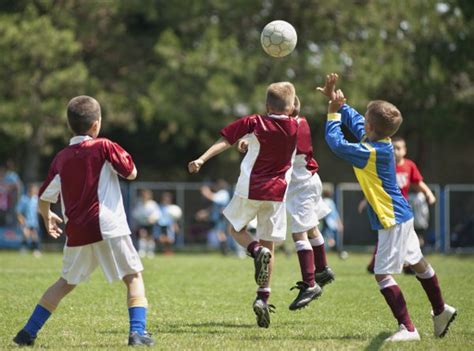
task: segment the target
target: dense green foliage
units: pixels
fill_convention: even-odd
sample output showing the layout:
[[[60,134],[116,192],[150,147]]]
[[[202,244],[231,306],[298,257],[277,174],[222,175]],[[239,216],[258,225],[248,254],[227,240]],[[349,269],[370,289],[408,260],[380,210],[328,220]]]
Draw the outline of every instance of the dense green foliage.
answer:
[[[162,256],[145,260],[144,276],[150,308],[148,328],[157,341],[156,349],[165,350],[408,350],[474,350],[472,334],[474,319],[472,282],[473,257],[430,256],[429,260],[437,271],[446,301],[458,308],[459,314],[444,339],[434,339],[429,303],[418,281],[412,276],[396,276],[397,280],[403,290],[411,316],[421,336],[422,341],[393,345],[383,345],[383,340],[398,328],[372,276],[366,273],[365,267],[370,255],[350,254],[348,260],[342,261],[333,255],[329,255],[329,262],[337,274],[336,281],[325,289],[323,296],[302,311],[290,312],[288,306],[297,293],[288,289],[300,278],[296,254],[288,257],[277,254],[271,301],[277,307],[269,329],[260,329],[256,325],[252,307],[255,291],[252,260],[210,255],[190,255]],[[107,284],[99,268],[93,275],[90,282],[81,285],[64,300],[38,336],[36,347],[44,349],[125,349],[128,327],[126,304],[126,290],[122,283]],[[2,264],[0,268],[0,312],[0,343],[3,349],[17,349],[10,340],[25,322],[44,290],[58,278],[61,265],[61,254],[46,254],[41,259],[2,252]]]
[[[264,111],[264,88],[273,81],[290,80],[295,83],[303,104],[303,112],[309,116],[325,114],[325,101],[315,94],[314,87],[322,82],[326,72],[337,71],[342,76],[341,84],[352,104],[362,109],[369,100],[377,98],[387,99],[398,105],[407,118],[403,127],[406,134],[428,139],[466,141],[474,125],[471,115],[474,99],[474,46],[474,4],[467,0],[448,0],[392,1],[388,0],[328,1],[311,0],[289,1],[212,0],[208,1],[114,0],[19,0],[0,3],[0,157],[14,154],[27,180],[36,179],[44,174],[47,161],[41,166],[40,159],[49,160],[70,136],[65,123],[65,104],[74,95],[89,94],[98,98],[103,107],[105,135],[121,142],[134,156],[146,178],[185,179],[185,163],[201,152],[218,136],[218,130],[235,116]],[[259,45],[260,29],[272,19],[284,19],[294,24],[299,36],[297,50],[285,59],[274,59],[264,54]],[[224,162],[238,161],[238,154],[233,153],[205,168],[204,174],[226,174],[228,167],[220,167]],[[313,123],[322,126],[320,118]]]

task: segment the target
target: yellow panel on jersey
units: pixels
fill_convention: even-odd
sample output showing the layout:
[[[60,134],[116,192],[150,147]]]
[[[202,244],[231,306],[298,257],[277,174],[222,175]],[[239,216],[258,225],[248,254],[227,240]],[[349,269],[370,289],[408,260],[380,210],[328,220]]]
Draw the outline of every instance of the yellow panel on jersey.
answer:
[[[355,174],[359,182],[363,192],[367,200],[376,214],[380,222],[384,228],[388,228],[396,224],[395,214],[392,197],[386,192],[382,184],[382,181],[377,173],[376,160],[376,149],[367,143],[361,143],[370,151],[370,155],[366,165],[363,169],[354,167]]]

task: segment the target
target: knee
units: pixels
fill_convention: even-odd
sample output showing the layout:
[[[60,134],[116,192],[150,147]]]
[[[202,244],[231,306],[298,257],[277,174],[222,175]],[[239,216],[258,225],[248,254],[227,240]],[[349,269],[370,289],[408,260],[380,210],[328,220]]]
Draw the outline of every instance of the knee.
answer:
[[[322,235],[317,227],[315,227],[307,231],[309,239],[310,238],[315,238],[321,236],[322,236]]]

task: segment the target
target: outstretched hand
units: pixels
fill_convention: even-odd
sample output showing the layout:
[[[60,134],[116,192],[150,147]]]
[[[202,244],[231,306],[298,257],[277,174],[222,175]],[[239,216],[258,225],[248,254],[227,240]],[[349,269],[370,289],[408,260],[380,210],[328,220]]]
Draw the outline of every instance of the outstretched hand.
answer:
[[[342,90],[338,89],[334,94],[334,98],[329,101],[328,112],[329,113],[336,113],[346,101],[346,98],[345,98],[343,93]]]
[[[188,163],[188,169],[189,173],[193,174],[194,173],[198,173],[204,162],[202,159],[197,159]]]
[[[316,89],[324,95],[330,100],[334,100],[335,96],[335,89],[336,83],[338,79],[338,74],[336,73],[330,73],[330,74],[326,76],[326,79],[324,87],[317,87]]]

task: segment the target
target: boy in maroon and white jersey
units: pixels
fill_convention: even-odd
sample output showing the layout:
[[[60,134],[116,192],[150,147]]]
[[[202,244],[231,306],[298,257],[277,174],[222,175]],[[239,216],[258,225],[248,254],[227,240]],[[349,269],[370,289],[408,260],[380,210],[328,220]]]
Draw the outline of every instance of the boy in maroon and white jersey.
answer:
[[[13,340],[20,345],[33,345],[38,332],[59,304],[61,300],[81,282],[87,280],[96,267],[100,265],[108,281],[123,280],[127,288],[127,294],[130,323],[129,345],[152,345],[153,341],[146,331],[147,301],[141,272],[144,268],[132,243],[125,213],[117,174],[124,178],[132,180],[136,178],[137,171],[130,155],[116,143],[104,138],[97,138],[101,127],[101,111],[99,103],[89,96],[77,96],[70,101],[67,108],[68,123],[75,135],[68,146],[58,153],[51,164],[48,175],[40,190],[39,211],[43,218],[49,235],[56,239],[63,233],[60,224],[63,220],[50,210],[50,205],[61,198],[63,216],[65,223],[66,242],[61,277],[43,295],[26,325]]]
[[[294,158],[298,125],[296,120],[289,115],[294,111],[295,87],[289,82],[272,83],[267,89],[266,99],[267,115],[256,114],[243,117],[230,124],[221,130],[222,137],[199,158],[189,163],[188,168],[191,173],[197,173],[206,161],[227,149],[244,136],[248,139],[248,151],[241,164],[241,171],[232,200],[223,212],[231,224],[231,232],[234,238],[241,246],[246,247],[249,254],[255,259],[255,279],[259,287],[253,307],[259,326],[267,328],[270,323],[270,314],[274,306],[267,304],[270,293],[270,280],[273,264],[274,241],[284,241],[286,234],[285,196],[291,177],[292,163]],[[256,217],[258,221],[257,230],[257,242],[246,230],[248,223]]]
[[[296,284],[295,288],[299,289],[299,293],[295,300],[289,305],[290,310],[296,310],[304,307],[322,294],[322,287],[334,280],[334,274],[327,264],[326,255],[324,247],[324,239],[318,229],[319,220],[324,217],[331,211],[322,198],[322,186],[321,181],[317,173],[319,166],[313,155],[313,151],[310,127],[305,117],[299,116],[300,110],[300,99],[295,95],[295,108],[292,114],[298,123],[296,155],[294,160],[291,181],[289,185],[286,201],[287,212],[291,218],[291,230],[299,260],[302,280]],[[245,138],[239,141],[238,148],[240,152],[247,152],[248,142]]]

